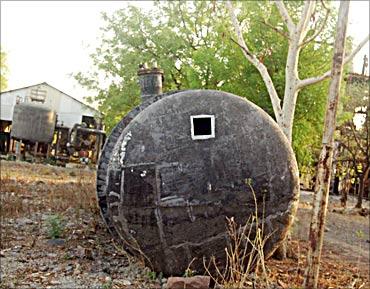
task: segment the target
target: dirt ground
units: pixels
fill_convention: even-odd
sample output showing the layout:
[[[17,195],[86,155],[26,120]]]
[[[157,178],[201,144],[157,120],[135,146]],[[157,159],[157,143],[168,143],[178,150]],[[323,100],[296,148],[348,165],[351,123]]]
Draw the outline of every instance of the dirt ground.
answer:
[[[369,216],[362,216],[352,209],[356,203],[355,197],[350,196],[348,204],[348,210],[343,211],[340,207],[340,200],[338,196],[330,196],[328,211],[326,222],[320,273],[319,286],[322,288],[370,288],[370,253]],[[273,272],[279,276],[278,279],[284,281],[288,289],[295,286],[299,287],[303,282],[303,276],[308,246],[308,232],[311,215],[311,204],[313,196],[313,192],[301,191],[300,201],[298,210],[292,232],[292,239],[291,243],[298,258],[288,259],[282,262],[271,259],[267,261],[271,267]],[[369,209],[369,201],[365,201],[363,207]]]
[[[161,278],[120,249],[113,241],[106,230],[96,205],[95,190],[95,171],[87,169],[53,167],[46,165],[1,161],[1,243],[0,248],[1,272],[1,288],[162,288],[166,280]],[[339,211],[339,199],[331,196],[326,228],[319,284],[321,288],[370,288],[369,271],[369,216],[365,217],[348,211]],[[310,204],[312,193],[302,191],[299,209],[293,230],[291,244],[295,256],[283,261],[270,259],[266,262],[270,281],[274,288],[300,288],[302,283],[307,249],[308,228],[310,220]],[[353,206],[354,200],[350,199],[349,206]],[[365,202],[365,207],[369,206],[369,202]]]

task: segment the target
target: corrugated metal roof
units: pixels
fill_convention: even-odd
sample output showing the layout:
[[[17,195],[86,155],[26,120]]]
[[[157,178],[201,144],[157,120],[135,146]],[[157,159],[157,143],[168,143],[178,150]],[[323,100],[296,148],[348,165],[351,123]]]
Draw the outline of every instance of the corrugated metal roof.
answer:
[[[51,85],[46,82],[41,82],[43,83],[40,83],[28,86],[23,87],[10,90],[4,91],[1,92],[1,94],[15,91],[29,88],[34,87],[40,85],[46,85],[54,89],[55,89],[60,92],[74,100],[91,109],[95,111],[101,115],[102,115],[102,113],[96,109],[71,96],[55,87]]]

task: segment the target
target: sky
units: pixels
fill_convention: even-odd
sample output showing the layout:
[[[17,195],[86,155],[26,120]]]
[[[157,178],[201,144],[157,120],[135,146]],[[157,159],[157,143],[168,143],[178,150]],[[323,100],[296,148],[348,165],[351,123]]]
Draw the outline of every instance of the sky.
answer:
[[[89,71],[92,67],[89,55],[99,44],[100,28],[104,23],[101,17],[101,12],[112,13],[116,10],[126,7],[129,2],[144,9],[150,8],[152,4],[148,1],[7,1],[1,1],[1,30],[0,37],[1,47],[7,54],[7,64],[9,69],[8,80],[8,89],[14,89],[39,83],[46,82],[80,100],[92,93],[79,85],[70,74],[82,71]],[[369,1],[364,1],[352,1],[350,8],[348,34],[353,37],[355,46],[369,33]],[[357,55],[354,61],[354,71],[361,74],[363,54],[369,55],[369,43]]]

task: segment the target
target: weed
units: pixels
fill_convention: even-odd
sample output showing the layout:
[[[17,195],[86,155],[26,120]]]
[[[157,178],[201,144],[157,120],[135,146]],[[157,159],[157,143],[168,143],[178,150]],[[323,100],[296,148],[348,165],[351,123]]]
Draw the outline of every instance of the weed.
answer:
[[[153,281],[156,280],[157,276],[157,273],[153,271],[149,271],[147,274],[149,279]]]
[[[187,268],[184,273],[183,276],[184,277],[193,277],[195,275],[195,271],[189,268]]]
[[[193,263],[196,259],[197,258],[193,258],[191,262],[189,264],[183,275],[183,277],[191,277],[195,275],[196,273],[196,271],[191,269],[192,262]]]
[[[73,256],[68,253],[66,253],[63,255],[63,259],[66,260],[72,260],[73,258]]]
[[[54,239],[59,238],[62,236],[64,229],[64,222],[61,216],[57,214],[58,215],[52,215],[47,218],[48,230],[48,237]]]
[[[361,239],[363,239],[365,235],[363,231],[361,230],[357,230],[356,232],[356,236]]]
[[[110,280],[106,281],[106,282],[102,284],[102,289],[111,289],[113,286],[113,281],[111,280]]]

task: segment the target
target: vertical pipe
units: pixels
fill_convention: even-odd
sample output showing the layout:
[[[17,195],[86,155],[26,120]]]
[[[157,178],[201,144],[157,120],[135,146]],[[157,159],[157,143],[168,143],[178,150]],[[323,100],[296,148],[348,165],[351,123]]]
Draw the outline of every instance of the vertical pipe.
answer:
[[[144,65],[138,70],[139,82],[141,91],[141,95],[142,101],[143,102],[150,98],[154,96],[162,93],[162,87],[163,71],[157,67],[149,68],[148,69],[146,65]]]

